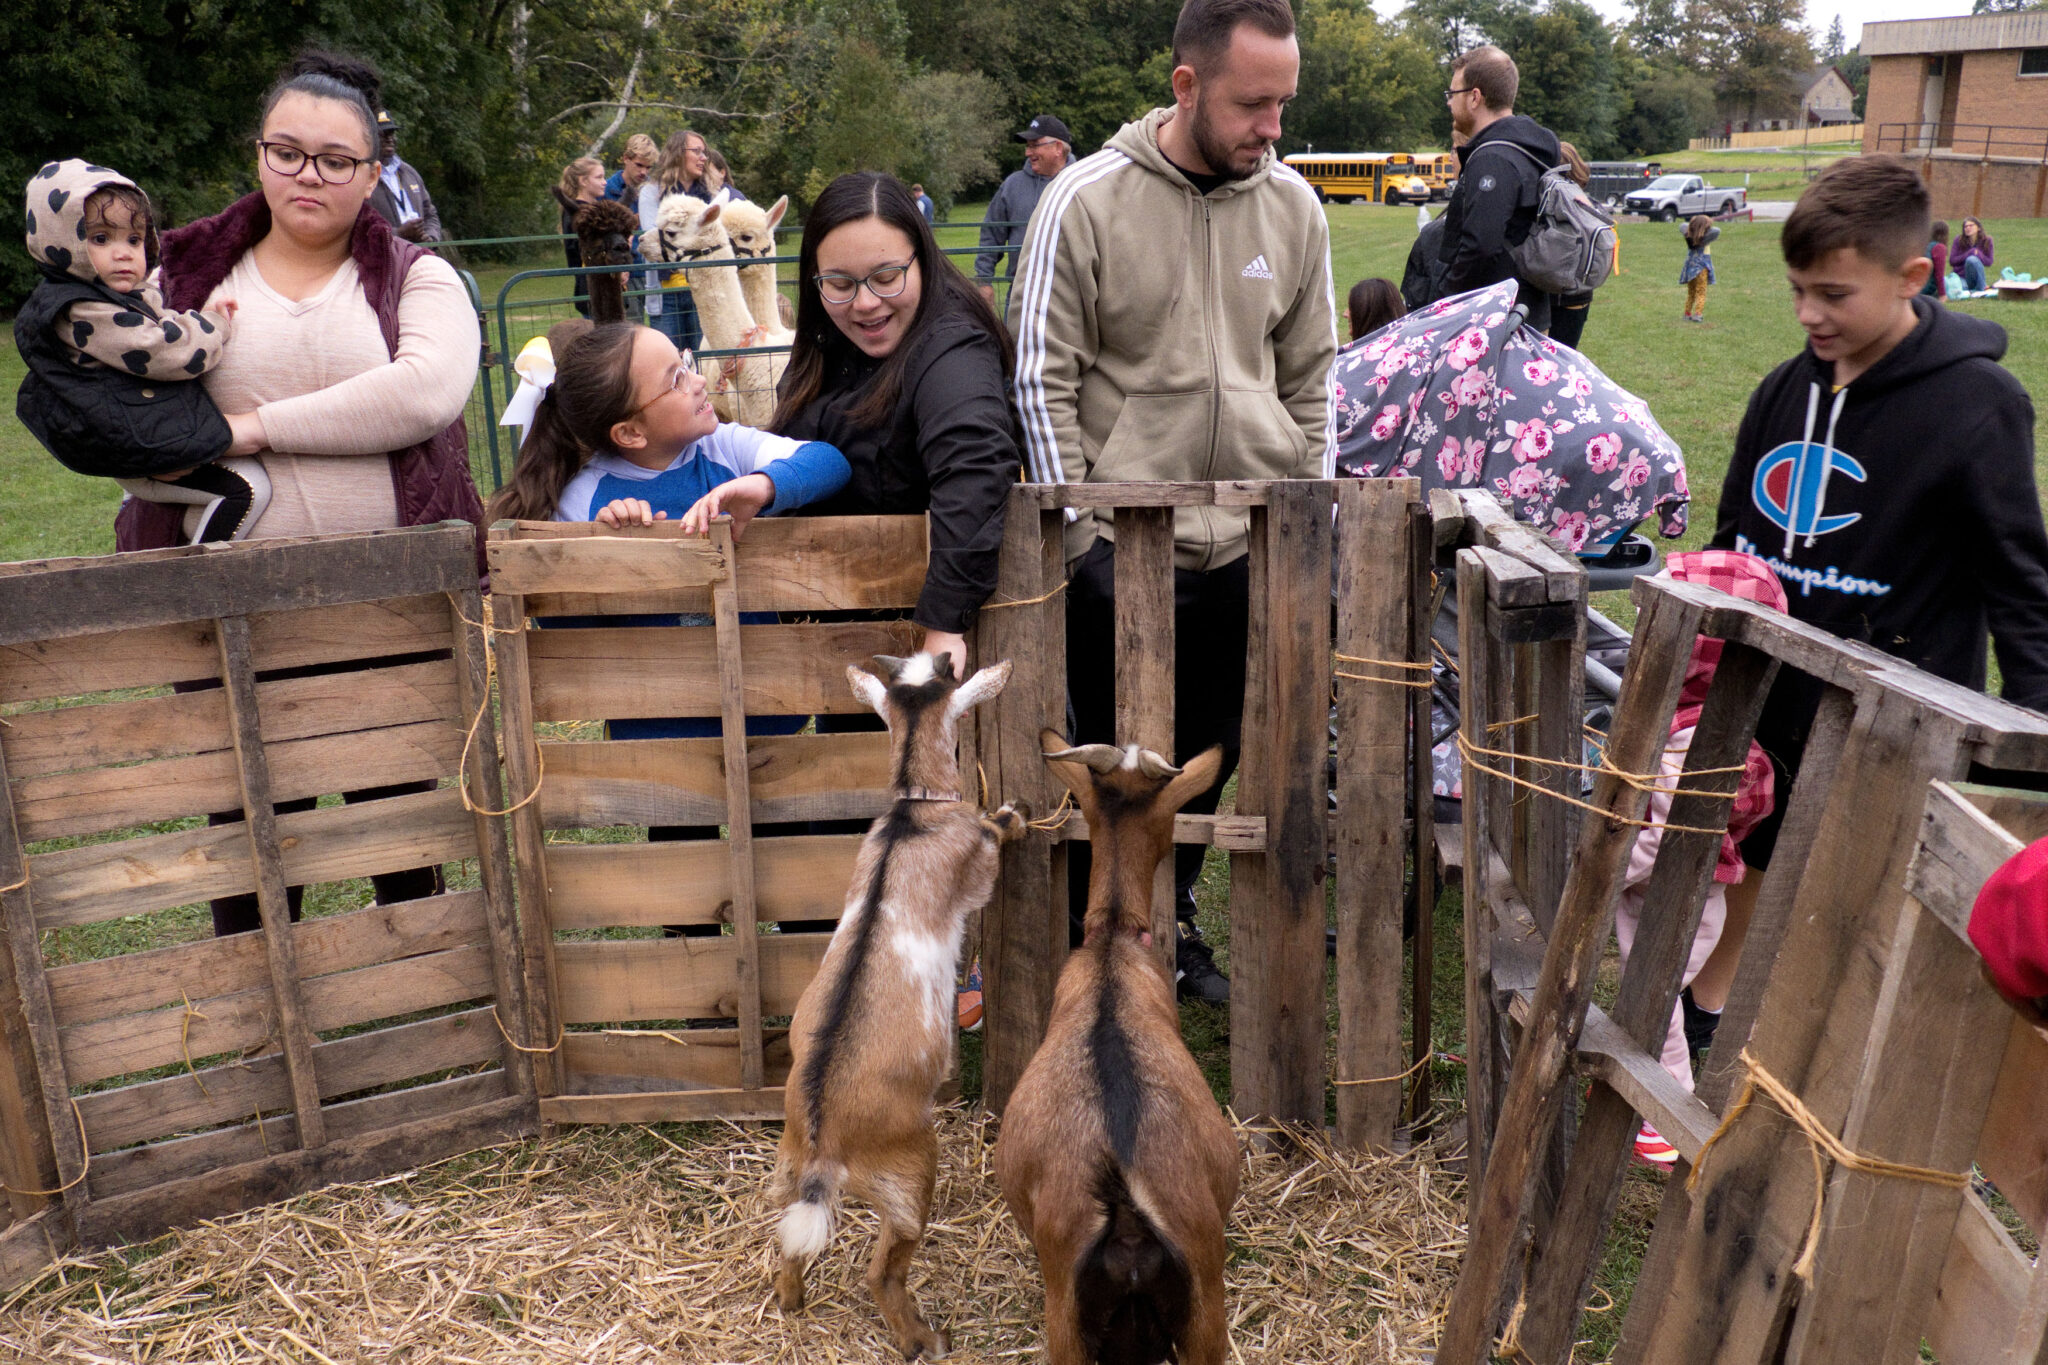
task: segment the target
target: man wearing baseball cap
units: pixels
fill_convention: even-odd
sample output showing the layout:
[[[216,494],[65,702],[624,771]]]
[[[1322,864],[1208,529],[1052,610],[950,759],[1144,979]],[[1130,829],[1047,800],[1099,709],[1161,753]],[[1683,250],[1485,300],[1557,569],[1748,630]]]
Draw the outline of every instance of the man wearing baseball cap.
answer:
[[[1072,159],[1071,135],[1062,120],[1053,115],[1039,115],[1014,137],[1025,144],[1025,166],[1006,178],[987,208],[979,243],[981,250],[975,259],[975,277],[984,297],[1002,314],[993,294],[998,262],[1004,262],[1003,277],[1005,283],[1014,276],[1017,254],[1024,239],[1025,227],[1046,187]]]
[[[417,170],[398,156],[397,145],[398,121],[385,109],[376,113],[379,137],[378,147],[380,182],[371,193],[370,206],[388,221],[400,237],[413,242],[436,242],[444,239],[437,210]]]

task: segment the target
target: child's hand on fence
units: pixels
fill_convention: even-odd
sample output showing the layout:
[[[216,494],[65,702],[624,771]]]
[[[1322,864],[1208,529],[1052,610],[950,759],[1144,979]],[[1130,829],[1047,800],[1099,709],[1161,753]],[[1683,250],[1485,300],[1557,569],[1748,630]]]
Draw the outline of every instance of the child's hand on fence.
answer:
[[[763,509],[772,504],[775,494],[774,482],[766,474],[754,473],[715,486],[685,512],[681,524],[686,534],[707,535],[710,519],[721,514],[732,517],[732,533],[736,541],[742,536],[746,524]]]
[[[594,520],[608,527],[615,528],[626,526],[649,526],[667,518],[667,512],[655,512],[648,502],[640,499],[624,498],[611,501],[596,514]]]

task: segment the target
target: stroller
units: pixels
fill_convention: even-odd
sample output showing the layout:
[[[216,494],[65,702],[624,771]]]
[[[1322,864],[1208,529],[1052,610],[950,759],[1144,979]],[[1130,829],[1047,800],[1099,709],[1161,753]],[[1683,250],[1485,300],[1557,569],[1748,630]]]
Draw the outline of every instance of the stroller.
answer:
[[[1339,476],[1416,476],[1425,489],[1485,489],[1519,520],[1532,523],[1586,563],[1591,592],[1624,589],[1636,575],[1655,572],[1662,563],[1653,543],[1634,528],[1653,518],[1665,538],[1684,534],[1690,497],[1682,453],[1639,398],[1619,388],[1584,357],[1527,326],[1513,280],[1438,301],[1358,341],[1338,354],[1330,378],[1336,408]],[[1433,671],[1432,712],[1433,787],[1437,822],[1458,820],[1463,776],[1453,737],[1459,725],[1457,675],[1442,661],[1457,659],[1456,598],[1447,595],[1431,627],[1442,655]],[[1600,612],[1588,610],[1586,661],[1587,724],[1604,733],[1616,699],[1631,637]]]

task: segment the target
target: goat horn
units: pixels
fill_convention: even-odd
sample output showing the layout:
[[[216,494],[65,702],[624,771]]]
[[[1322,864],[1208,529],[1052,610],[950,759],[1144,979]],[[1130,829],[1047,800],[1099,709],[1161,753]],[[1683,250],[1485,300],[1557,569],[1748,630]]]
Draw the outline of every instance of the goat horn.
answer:
[[[1113,771],[1123,763],[1124,752],[1111,744],[1087,744],[1041,755],[1048,761],[1069,761],[1083,763],[1095,772],[1105,774]]]
[[[1183,769],[1172,764],[1162,756],[1151,750],[1140,749],[1137,756],[1137,769],[1143,775],[1151,779],[1170,778],[1179,775]]]
[[[884,682],[893,682],[901,671],[906,661],[898,657],[877,654],[872,657],[874,663],[879,665]]]

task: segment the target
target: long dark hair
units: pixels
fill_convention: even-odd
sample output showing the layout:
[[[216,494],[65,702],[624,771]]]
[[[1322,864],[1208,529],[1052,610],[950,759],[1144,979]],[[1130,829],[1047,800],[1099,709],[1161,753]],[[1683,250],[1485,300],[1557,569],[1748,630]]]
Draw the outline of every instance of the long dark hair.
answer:
[[[631,363],[633,347],[641,326],[623,323],[595,324],[579,317],[556,323],[547,334],[557,376],[539,404],[517,458],[512,479],[492,497],[487,509],[488,519],[554,520],[562,492],[598,448],[608,445],[612,426],[628,417],[632,407]]]
[[[861,354],[828,314],[816,285],[818,246],[829,233],[847,223],[873,217],[899,230],[912,243],[921,279],[921,299],[902,341],[873,378],[866,397],[848,417],[861,428],[877,428],[891,421],[901,392],[903,373],[915,344],[926,328],[948,313],[962,313],[996,342],[1006,382],[1014,371],[1013,346],[1007,330],[977,290],[940,253],[934,235],[903,183],[891,174],[853,171],[835,178],[805,216],[800,255],[795,337],[770,430],[781,431],[819,395],[828,367]]]

